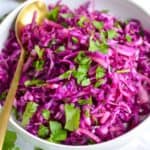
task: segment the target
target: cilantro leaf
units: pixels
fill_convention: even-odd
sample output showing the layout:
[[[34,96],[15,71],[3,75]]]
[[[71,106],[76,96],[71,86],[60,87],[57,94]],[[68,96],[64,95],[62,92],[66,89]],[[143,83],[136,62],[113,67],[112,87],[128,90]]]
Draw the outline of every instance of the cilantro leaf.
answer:
[[[50,118],[50,111],[46,109],[43,109],[42,114],[43,118],[47,120]]]
[[[70,78],[73,71],[74,70],[69,70],[59,76],[60,79],[69,79]]]
[[[89,83],[91,83],[89,78],[84,78],[81,82],[82,87],[83,86],[87,86],[91,84]]]
[[[87,108],[84,112],[85,117],[89,118],[90,116],[90,110],[88,109]]]
[[[67,131],[63,129],[61,123],[60,123],[56,121],[50,121],[51,137],[50,135],[49,141],[56,142],[56,143],[62,141],[64,141],[67,137]]]
[[[78,70],[74,70],[73,72],[73,76],[77,79],[77,83],[80,84],[82,80],[86,77],[86,73],[77,71]]]
[[[103,22],[94,20],[93,23],[94,27],[99,30],[103,28],[104,27],[104,23]]]
[[[66,119],[65,128],[66,129],[70,131],[74,131],[78,129],[79,128],[80,118],[80,109],[79,108],[75,108],[73,105],[69,104],[65,104],[65,115]]]
[[[98,66],[96,70],[96,79],[103,78],[105,76],[105,72],[104,68]]]
[[[60,12],[60,7],[57,6],[55,7],[51,10],[48,12],[47,17],[48,19],[56,22],[58,20],[59,10]]]
[[[127,41],[127,42],[131,42],[132,40],[131,36],[130,35],[126,35],[125,37]]]
[[[34,150],[43,150],[43,149],[39,147],[35,147]]]
[[[24,82],[24,84],[26,87],[31,86],[40,86],[45,82],[43,80],[35,79],[31,79],[33,80],[28,80]]]
[[[44,60],[39,60],[35,61],[33,65],[34,65],[34,66],[37,71],[41,71],[43,68],[44,64]]]
[[[24,127],[29,124],[30,120],[36,111],[38,106],[39,105],[34,102],[28,102],[26,106],[25,110],[23,114],[22,121],[22,126]]]
[[[40,125],[38,131],[38,136],[42,138],[43,138],[47,137],[49,133],[49,129],[45,126],[44,125]]]
[[[109,30],[107,31],[108,35],[108,39],[112,39],[117,37],[118,33],[114,30]]]
[[[56,121],[50,121],[50,125],[51,133],[54,133],[61,129],[62,129],[62,127],[61,123],[60,123]]]
[[[94,41],[92,36],[91,35],[89,42],[89,51],[94,52],[99,50],[99,47],[98,42]]]
[[[73,17],[73,14],[71,13],[64,13],[59,16],[62,16],[64,19],[71,18]]]
[[[99,80],[95,83],[94,87],[97,88],[103,84],[105,82],[103,81],[105,80],[101,79]]]
[[[78,38],[74,37],[72,37],[72,39],[73,43],[77,44],[79,42]]]
[[[90,58],[86,56],[84,52],[80,51],[74,61],[78,64],[87,64],[87,65],[91,63],[91,62]]]
[[[81,99],[77,102],[81,105],[88,105],[86,104],[92,105],[93,101],[92,103],[92,97],[88,98],[90,99]]]
[[[85,22],[88,20],[86,16],[81,16],[78,22],[77,21],[78,26],[83,27]]]
[[[106,43],[107,32],[103,31],[101,31],[100,34],[101,41],[104,43]]]
[[[15,143],[17,139],[17,134],[15,132],[8,130],[6,133],[4,142],[2,150],[20,150],[20,148],[15,146]]]
[[[39,58],[42,59],[44,52],[44,50],[43,49],[39,49],[41,48],[37,45],[35,45],[34,49],[36,52]]]
[[[99,43],[99,41],[94,41],[92,37],[90,37],[89,44],[89,51],[93,52],[98,51],[99,51],[104,54],[107,54],[108,52],[108,48],[109,48],[107,44],[105,43]]]
[[[65,51],[65,46],[63,45],[61,46],[59,46],[56,50],[57,53]]]
[[[108,52],[108,50],[109,46],[105,43],[101,43],[99,46],[99,51],[104,54],[107,54]]]

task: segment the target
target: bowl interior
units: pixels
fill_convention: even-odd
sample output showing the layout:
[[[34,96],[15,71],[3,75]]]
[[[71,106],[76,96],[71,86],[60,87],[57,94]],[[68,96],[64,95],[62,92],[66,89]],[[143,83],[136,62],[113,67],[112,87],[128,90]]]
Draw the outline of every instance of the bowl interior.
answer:
[[[110,11],[110,13],[116,16],[122,20],[133,18],[140,20],[145,29],[148,29],[149,25],[150,27],[150,22],[149,20],[150,18],[148,14],[143,11],[145,10],[143,10],[134,4],[129,1],[114,0],[108,1],[110,0],[94,0],[94,5],[95,9],[100,10],[101,10],[105,9]],[[22,7],[27,4],[31,2],[29,1],[19,7],[8,16],[0,26],[0,50],[2,49],[7,38],[9,33],[9,30],[13,24],[17,14]],[[21,132],[25,135],[35,139],[35,140],[40,142],[44,144],[48,144],[48,142],[45,142],[45,141],[38,138],[34,137],[25,131],[18,125],[16,123],[14,118],[12,116],[10,122]],[[88,0],[62,0],[62,3],[66,4],[73,9],[78,7],[80,5],[87,1]],[[58,1],[56,0],[45,0],[47,4],[48,3],[55,3]],[[91,5],[90,7],[91,11],[93,9],[93,5]],[[116,140],[109,141],[111,142],[114,141],[117,143]],[[99,145],[104,145],[105,143],[103,144],[96,144]],[[53,144],[53,145],[57,146],[54,144]],[[68,146],[64,147],[67,148],[67,147]],[[106,143],[108,143],[107,141]]]

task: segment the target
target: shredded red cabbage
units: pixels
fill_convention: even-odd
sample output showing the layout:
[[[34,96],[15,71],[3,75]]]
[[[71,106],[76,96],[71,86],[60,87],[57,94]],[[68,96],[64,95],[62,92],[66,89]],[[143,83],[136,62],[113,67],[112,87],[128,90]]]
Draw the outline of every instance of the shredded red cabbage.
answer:
[[[34,20],[22,30],[22,42],[27,51],[22,74],[14,105],[17,119],[21,122],[23,127],[32,134],[53,142],[71,145],[84,145],[98,143],[112,139],[121,135],[127,132],[136,126],[148,116],[150,111],[150,33],[144,30],[141,24],[138,20],[132,19],[124,22],[103,11],[88,11],[89,4],[84,4],[75,10],[71,10],[65,5],[58,3],[55,5],[50,5],[48,14],[44,21],[41,25],[37,25]],[[15,37],[14,31],[11,31],[5,46],[0,55],[0,97],[2,104],[5,97],[19,57],[20,49]]]

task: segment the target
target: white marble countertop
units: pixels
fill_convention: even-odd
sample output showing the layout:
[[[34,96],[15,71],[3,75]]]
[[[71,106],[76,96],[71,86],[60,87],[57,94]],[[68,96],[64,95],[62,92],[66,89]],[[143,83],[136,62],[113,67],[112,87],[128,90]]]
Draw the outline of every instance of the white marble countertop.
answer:
[[[125,148],[124,146],[121,150],[150,150],[150,129],[145,129],[145,132],[144,132],[142,137],[138,137],[138,138],[134,140],[136,141],[129,142],[129,143]],[[17,1],[13,0],[0,0],[0,16],[4,15],[4,14],[9,12],[19,5],[19,3]],[[18,137],[17,144],[21,149],[22,150],[33,150],[33,149],[32,145],[28,144],[29,143],[24,143],[21,137]],[[145,9],[150,12],[150,1],[146,0],[133,0],[133,1],[141,6]]]

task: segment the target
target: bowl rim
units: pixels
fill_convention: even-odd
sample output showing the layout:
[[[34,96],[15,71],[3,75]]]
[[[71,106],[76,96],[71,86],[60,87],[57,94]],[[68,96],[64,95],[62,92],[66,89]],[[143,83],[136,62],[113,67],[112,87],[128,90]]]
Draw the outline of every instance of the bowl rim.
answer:
[[[113,145],[117,143],[121,140],[125,140],[125,139],[133,134],[142,128],[142,127],[150,122],[150,116],[149,116],[143,121],[138,125],[129,131],[120,136],[117,137],[111,140],[104,142],[91,145],[78,145],[80,146],[66,145],[53,143],[40,138],[34,135],[33,135],[27,131],[16,122],[15,121],[12,116],[11,116],[9,121],[12,126],[19,132],[24,136],[31,138],[37,142],[51,146],[54,146],[58,148],[70,148],[75,149],[90,148],[99,147],[99,148],[106,145],[107,144],[111,144]],[[30,3],[32,1],[28,0],[27,1],[23,3],[10,13],[4,20],[0,25],[2,25],[3,24],[15,13],[17,12],[18,13],[20,9],[24,7],[26,5]],[[128,3],[133,5],[144,12],[144,13],[150,17],[150,13],[145,9],[136,3],[132,0],[126,0],[127,2]],[[37,1],[36,0],[32,0],[33,3],[33,1]],[[1,30],[1,26],[0,26],[0,30]]]

